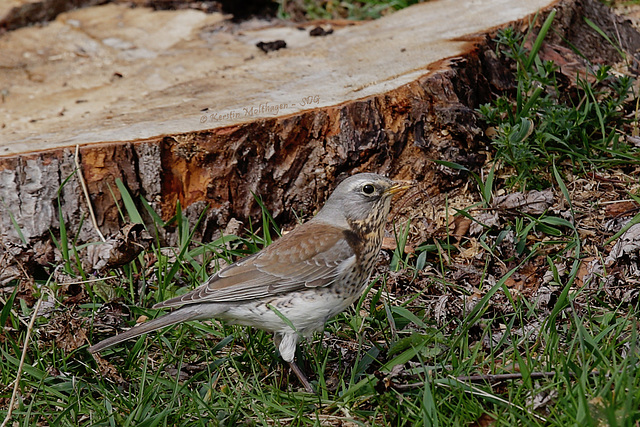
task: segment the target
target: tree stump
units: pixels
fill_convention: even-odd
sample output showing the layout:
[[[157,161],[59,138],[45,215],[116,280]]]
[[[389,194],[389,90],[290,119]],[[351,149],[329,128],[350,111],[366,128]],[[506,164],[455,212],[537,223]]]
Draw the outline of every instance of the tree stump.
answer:
[[[491,41],[499,27],[512,26],[535,33],[553,7],[558,11],[549,45],[567,40],[593,61],[611,61],[617,54],[614,48],[584,22],[586,16],[632,53],[640,46],[640,36],[629,24],[593,0],[498,0],[474,1],[444,0],[419,4],[372,22],[323,22],[317,37],[310,34],[318,23],[298,24],[253,20],[235,25],[222,15],[189,10],[161,11],[110,4],[66,12],[47,25],[18,29],[1,35],[0,112],[0,235],[5,244],[24,249],[47,241],[59,228],[59,208],[66,226],[83,242],[97,241],[97,230],[86,217],[91,203],[99,231],[113,236],[123,225],[116,205],[123,203],[115,182],[119,178],[138,202],[141,195],[166,219],[173,215],[178,201],[193,220],[208,206],[201,237],[207,238],[232,218],[245,221],[260,214],[252,193],[260,195],[274,217],[283,223],[294,220],[293,212],[313,213],[343,176],[361,171],[377,171],[399,179],[416,179],[421,190],[434,195],[464,183],[464,178],[437,166],[432,159],[448,160],[473,168],[483,162],[483,131],[474,110],[495,92],[512,89],[509,64],[496,56]],[[81,177],[86,181],[88,199],[82,191]]]

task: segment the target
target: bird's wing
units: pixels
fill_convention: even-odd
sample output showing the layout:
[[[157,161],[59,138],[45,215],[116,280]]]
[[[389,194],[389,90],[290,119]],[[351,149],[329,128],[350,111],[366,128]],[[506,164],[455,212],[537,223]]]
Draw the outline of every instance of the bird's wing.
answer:
[[[321,223],[309,222],[298,227],[258,253],[232,264],[211,277],[205,284],[184,295],[156,304],[153,308],[170,307],[203,302],[241,302],[305,288],[326,286],[333,282],[344,268],[343,263],[355,262],[355,254],[346,237],[344,229]]]

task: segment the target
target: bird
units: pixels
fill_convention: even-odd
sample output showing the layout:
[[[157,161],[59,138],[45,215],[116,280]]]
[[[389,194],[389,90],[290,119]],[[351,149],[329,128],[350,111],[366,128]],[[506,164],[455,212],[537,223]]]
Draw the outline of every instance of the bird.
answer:
[[[214,274],[202,285],[187,293],[156,304],[152,308],[178,308],[169,313],[138,325],[124,332],[104,340],[90,347],[88,352],[96,353],[121,342],[164,327],[188,321],[218,319],[228,323],[258,328],[274,334],[274,343],[283,360],[287,362],[308,393],[314,392],[309,380],[295,362],[295,353],[298,341],[323,330],[326,322],[358,300],[366,288],[380,251],[393,196],[411,187],[411,183],[405,181],[397,182],[376,173],[358,173],[347,178],[338,185],[315,216],[256,253],[237,261]]]

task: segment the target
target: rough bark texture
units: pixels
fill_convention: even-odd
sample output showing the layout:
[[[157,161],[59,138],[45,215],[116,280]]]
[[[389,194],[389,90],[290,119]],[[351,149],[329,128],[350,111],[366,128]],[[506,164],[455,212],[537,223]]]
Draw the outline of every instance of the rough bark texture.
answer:
[[[459,163],[473,169],[484,161],[482,129],[473,110],[490,99],[492,91],[508,90],[512,84],[507,64],[493,53],[491,43],[496,28],[487,28],[484,34],[475,34],[464,53],[424,65],[424,72],[406,84],[363,97],[274,117],[258,117],[252,120],[217,127],[114,142],[94,142],[79,147],[80,171],[75,171],[75,146],[60,146],[46,150],[0,157],[0,198],[3,213],[0,218],[0,236],[15,254],[26,251],[37,262],[45,262],[50,230],[59,231],[59,208],[68,229],[78,234],[78,242],[97,241],[97,232],[86,217],[88,208],[77,174],[83,174],[100,231],[106,235],[114,235],[122,225],[116,204],[123,205],[115,181],[121,179],[133,197],[143,196],[165,219],[174,215],[178,200],[192,222],[209,206],[200,237],[208,239],[232,217],[244,221],[258,218],[260,211],[251,193],[260,194],[274,217],[281,223],[293,222],[293,212],[311,214],[325,199],[341,178],[358,171],[377,171],[395,178],[417,180],[422,190],[434,195],[461,184],[465,179],[429,161],[437,159]],[[612,61],[617,52],[583,22],[586,15],[615,40],[620,37],[623,46],[634,54],[640,45],[638,33],[600,4],[590,0],[554,3],[558,11],[551,42],[561,44],[561,38],[567,39],[593,61]],[[533,17],[523,15],[520,20],[504,23],[525,30]],[[549,10],[542,10],[534,24],[534,32],[544,20]],[[27,245],[23,246],[14,223],[18,224]]]
[[[45,22],[54,19],[59,14],[72,9],[80,7],[84,7],[104,3],[109,0],[6,0],[0,6],[0,31],[16,29],[25,26]]]

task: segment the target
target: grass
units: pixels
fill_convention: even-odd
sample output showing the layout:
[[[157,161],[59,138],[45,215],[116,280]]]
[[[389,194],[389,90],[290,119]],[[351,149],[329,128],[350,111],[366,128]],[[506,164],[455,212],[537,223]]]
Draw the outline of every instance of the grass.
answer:
[[[547,311],[514,294],[505,282],[535,256],[542,242],[475,301],[449,281],[447,272],[440,272],[448,293],[466,298],[459,316],[448,316],[440,323],[425,306],[427,296],[408,292],[395,300],[388,294],[390,275],[380,274],[357,306],[329,321],[325,338],[302,344],[298,355],[318,392],[316,396],[305,394],[277,356],[268,333],[211,322],[192,322],[119,345],[94,360],[87,352],[84,342],[72,349],[51,340],[53,318],[67,315],[85,330],[90,343],[113,334],[98,332],[109,310],[122,309],[131,324],[141,315],[154,316],[154,311],[143,307],[187,290],[202,280],[203,266],[218,257],[231,258],[244,255],[246,248],[259,249],[266,242],[265,235],[228,236],[206,245],[192,241],[193,233],[178,210],[173,220],[183,238],[172,256],[163,256],[163,251],[152,247],[158,261],[148,270],[141,267],[142,256],[110,274],[113,280],[85,283],[89,300],[74,309],[54,302],[65,301],[64,286],[41,286],[32,296],[55,303],[55,310],[36,319],[40,336],[35,336],[27,352],[13,424],[141,426],[174,425],[340,425],[346,421],[355,425],[463,425],[483,419],[497,425],[635,425],[640,419],[640,378],[638,374],[638,303],[611,305],[598,290],[571,287],[572,278],[554,273],[553,285],[566,290]],[[8,399],[21,354],[26,331],[21,322],[34,314],[27,304],[11,304],[15,291],[0,314],[6,325],[1,350],[2,401]],[[425,249],[413,257],[395,253],[410,286],[420,281],[434,287],[435,277],[424,282],[424,272],[411,267],[421,255],[431,265],[434,254]],[[566,225],[564,249],[549,258],[549,265],[554,266],[558,257],[579,258],[571,224]],[[472,382],[468,377],[489,374],[496,376],[518,373],[514,379]],[[398,239],[404,246],[410,230],[407,224],[400,225]],[[263,225],[274,226],[265,210]],[[80,266],[70,258],[63,266]],[[63,341],[71,338],[63,332],[56,337]],[[75,271],[76,278],[88,276],[86,272]],[[494,306],[500,301],[506,306],[499,310]],[[144,296],[135,289],[146,289]],[[73,242],[59,242],[70,247]]]
[[[552,27],[555,11],[551,11],[529,51],[526,47],[527,35],[515,31],[511,28],[500,30],[495,40],[497,53],[513,62],[515,69],[515,100],[507,94],[498,97],[492,102],[481,106],[478,111],[493,131],[492,145],[497,149],[496,159],[516,171],[508,185],[524,188],[541,188],[549,185],[549,165],[569,161],[576,169],[583,170],[599,167],[638,163],[637,153],[625,140],[620,130],[631,122],[626,110],[632,91],[633,80],[630,76],[614,73],[611,66],[590,64],[583,69],[577,69],[575,75],[566,76],[575,81],[568,86],[561,82],[559,67],[554,62],[540,58],[540,50],[545,38]],[[591,25],[602,33],[593,22],[587,21]]]
[[[605,219],[595,214],[603,202],[637,197],[638,183],[621,172],[637,154],[622,138],[630,129],[624,111],[632,104],[629,80],[614,76],[606,66],[571,88],[560,87],[554,64],[542,61],[538,55],[545,33],[552,30],[552,14],[528,51],[523,36],[507,29],[499,33],[495,45],[504,59],[515,64],[515,93],[501,95],[478,111],[497,132],[492,147],[493,158],[480,173],[449,162],[439,164],[469,174],[474,203],[460,203],[453,192],[439,206],[446,217],[429,239],[414,241],[415,223],[405,220],[392,224],[397,248],[386,252],[391,264],[378,269],[367,292],[355,305],[328,322],[324,334],[300,345],[297,358],[318,392],[308,395],[279,358],[268,333],[216,322],[191,322],[122,343],[94,358],[87,351],[87,346],[157,313],[151,305],[187,291],[205,280],[212,270],[269,245],[281,231],[258,197],[263,214],[257,227],[250,223],[243,235],[221,235],[209,243],[195,241],[195,232],[204,216],[191,225],[178,204],[174,217],[164,222],[144,199],[134,199],[121,181],[111,191],[120,202],[122,220],[144,225],[152,237],[162,228],[175,230],[177,246],[164,248],[157,237],[129,262],[94,275],[79,260],[88,247],[78,245],[73,231],[61,224],[52,234],[61,260],[50,268],[48,279],[25,277],[7,284],[0,315],[0,419],[5,419],[19,366],[23,366],[10,425],[113,426],[358,425],[423,426],[496,425],[540,425],[637,426],[640,422],[639,328],[640,310],[634,255],[606,264],[605,256],[621,233],[603,230]],[[496,195],[500,190],[543,188],[552,188],[556,203],[539,214],[497,206]],[[592,172],[617,174],[607,187],[582,194],[580,184]],[[478,228],[461,235],[452,233],[450,224],[458,221]],[[36,323],[24,353],[31,318]],[[41,312],[35,313],[35,301],[41,301]],[[631,213],[630,224],[639,220]]]

